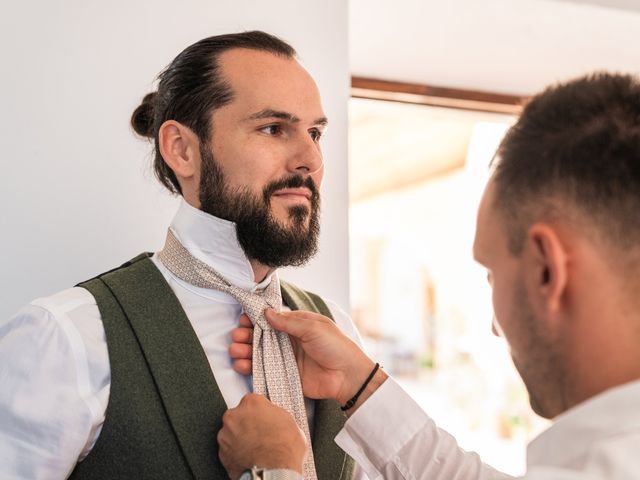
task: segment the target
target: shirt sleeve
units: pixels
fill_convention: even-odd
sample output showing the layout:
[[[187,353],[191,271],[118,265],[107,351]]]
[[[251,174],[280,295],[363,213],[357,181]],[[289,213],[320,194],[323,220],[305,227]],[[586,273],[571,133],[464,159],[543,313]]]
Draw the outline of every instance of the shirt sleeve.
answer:
[[[64,313],[60,319],[50,311],[32,304],[22,310],[8,321],[0,322],[0,480],[57,479],[66,478],[74,468],[90,434],[94,413],[81,395],[78,380],[82,372],[83,358],[82,343],[71,337],[74,331],[65,321]]]
[[[325,300],[332,314],[334,320],[341,331],[362,348],[363,346],[363,341],[351,317],[341,308],[334,302]],[[353,480],[369,480],[369,477],[365,473],[362,467],[358,463],[355,457],[356,463],[353,473]]]
[[[371,480],[382,478],[387,479],[472,480],[503,480],[513,478],[482,463],[477,454],[464,451],[457,444],[453,436],[438,428],[433,421],[392,378],[388,378],[376,392],[352,415],[336,438],[336,443],[360,465]]]

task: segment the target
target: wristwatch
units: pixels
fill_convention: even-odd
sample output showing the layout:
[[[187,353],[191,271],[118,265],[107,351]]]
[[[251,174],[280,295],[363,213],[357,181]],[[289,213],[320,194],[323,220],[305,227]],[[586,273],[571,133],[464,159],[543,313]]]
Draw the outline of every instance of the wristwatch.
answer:
[[[285,469],[265,469],[254,466],[252,468],[244,471],[238,479],[239,480],[303,480],[303,477],[296,471]]]

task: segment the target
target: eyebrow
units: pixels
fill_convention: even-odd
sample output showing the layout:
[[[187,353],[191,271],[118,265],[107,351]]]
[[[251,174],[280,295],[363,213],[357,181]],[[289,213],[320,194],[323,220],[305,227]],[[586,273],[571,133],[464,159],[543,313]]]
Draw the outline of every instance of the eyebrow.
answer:
[[[288,112],[271,109],[265,109],[260,111],[249,116],[247,120],[254,120],[272,118],[276,118],[287,121],[291,123],[296,123],[300,122],[300,118]],[[313,122],[314,125],[320,125],[324,126],[328,124],[328,119],[325,117],[320,117]]]

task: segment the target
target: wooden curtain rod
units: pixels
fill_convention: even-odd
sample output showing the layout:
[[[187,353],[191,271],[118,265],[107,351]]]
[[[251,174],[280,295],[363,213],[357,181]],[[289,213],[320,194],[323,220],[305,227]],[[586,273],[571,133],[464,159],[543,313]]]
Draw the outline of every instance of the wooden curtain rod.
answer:
[[[521,96],[441,87],[390,81],[361,77],[351,77],[351,96],[357,98],[384,100],[443,107],[507,114],[519,114],[528,97]]]

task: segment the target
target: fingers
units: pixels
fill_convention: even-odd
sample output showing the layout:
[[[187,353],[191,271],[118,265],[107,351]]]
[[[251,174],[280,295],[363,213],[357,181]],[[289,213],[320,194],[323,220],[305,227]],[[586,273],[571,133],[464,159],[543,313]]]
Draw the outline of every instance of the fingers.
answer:
[[[246,314],[242,314],[239,318],[239,325],[241,326],[235,328],[231,333],[231,340],[235,343],[252,344],[253,340],[253,325],[251,321]]]
[[[272,403],[264,396],[259,394],[253,393],[248,393],[244,395],[239,403],[237,408],[250,406],[255,407],[262,404],[266,405],[270,405]]]
[[[247,328],[239,327],[234,329],[231,333],[231,338],[232,342],[246,344],[252,344],[253,338],[253,328]]]
[[[252,328],[253,324],[249,318],[245,313],[244,313],[240,315],[239,319],[239,323],[241,327],[245,327]]]
[[[252,361],[248,359],[242,359],[238,360],[233,360],[233,370],[242,375],[250,375],[252,372]]]
[[[237,407],[229,409],[222,417],[222,427],[218,433],[219,457],[231,478],[237,478],[243,470],[252,465],[261,465],[292,470],[301,473],[304,460],[307,453],[307,445],[304,435],[297,425],[292,415],[273,404],[263,396],[249,393],[243,397]]]
[[[233,370],[242,375],[248,375],[252,373],[252,345],[243,343],[232,343],[229,348],[229,354],[232,360]]]
[[[300,310],[287,312],[277,312],[272,309],[265,309],[265,316],[274,329],[284,332],[296,338],[303,339],[305,335],[311,334],[318,324],[327,323],[334,325],[331,320],[317,313],[309,312]]]
[[[232,359],[252,359],[252,345],[241,343],[232,343],[229,348],[229,354]]]
[[[243,313],[239,318],[239,326],[231,331],[231,339],[232,343],[229,347],[228,351],[232,361],[233,370],[242,375],[248,375],[252,373],[252,360],[253,324],[247,315]]]
[[[238,407],[229,409],[223,414],[222,419],[223,426],[218,432],[217,437],[219,448],[218,455],[230,478],[238,478],[243,470],[247,468],[251,463],[251,459],[247,456],[253,449],[246,451],[242,450],[242,442],[245,437],[247,431],[246,418],[242,413],[242,400]]]

